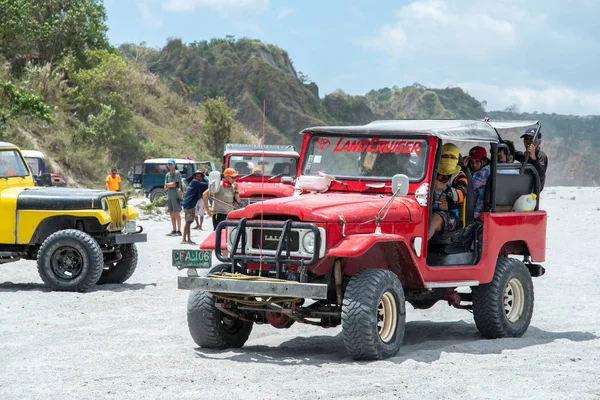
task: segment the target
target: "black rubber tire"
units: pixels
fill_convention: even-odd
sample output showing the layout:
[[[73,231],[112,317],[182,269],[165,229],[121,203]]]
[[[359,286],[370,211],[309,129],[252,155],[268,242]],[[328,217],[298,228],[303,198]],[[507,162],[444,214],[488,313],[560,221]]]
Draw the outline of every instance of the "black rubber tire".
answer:
[[[75,291],[84,292],[96,284],[100,277],[103,270],[103,255],[100,247],[96,240],[86,233],[75,229],[66,229],[54,233],[47,238],[42,244],[38,252],[37,263],[39,275],[45,284],[53,290],[62,291]],[[72,277],[61,277],[53,266],[54,256],[58,257],[60,255],[59,251],[63,252],[69,249],[73,249],[81,260],[81,270]]]
[[[342,335],[346,349],[351,357],[357,360],[375,360],[395,356],[400,349],[404,336],[406,315],[405,298],[401,282],[393,272],[379,269],[366,269],[351,278],[344,294],[342,310]],[[397,323],[391,340],[386,343],[381,338],[378,331],[378,306],[385,293],[390,293],[395,301],[397,316]]]
[[[231,272],[231,265],[229,264],[218,264],[218,265],[211,267],[207,273],[207,275],[223,272]]]
[[[138,261],[138,252],[135,244],[130,244],[123,246],[122,253],[123,258],[117,262],[106,264],[99,280],[96,284],[121,284],[128,280],[135,271]]]
[[[493,280],[489,283],[472,288],[473,296],[473,314],[477,328],[484,337],[490,338],[521,337],[527,330],[532,318],[534,303],[534,290],[531,276],[527,268],[521,261],[506,257],[500,257],[497,262]],[[517,321],[512,322],[508,319],[504,304],[505,290],[512,279],[517,279],[523,289],[524,296],[523,309]]]
[[[156,188],[152,190],[149,195],[149,198],[152,203],[156,202],[154,201],[159,197],[164,197],[166,202],[167,194],[167,193],[164,189],[158,188]]]
[[[203,348],[216,349],[239,348],[243,346],[248,339],[253,327],[253,323],[237,319],[222,313],[215,306],[216,298],[211,294],[205,291],[194,290],[190,292],[187,309],[187,319],[189,331],[195,343]]]

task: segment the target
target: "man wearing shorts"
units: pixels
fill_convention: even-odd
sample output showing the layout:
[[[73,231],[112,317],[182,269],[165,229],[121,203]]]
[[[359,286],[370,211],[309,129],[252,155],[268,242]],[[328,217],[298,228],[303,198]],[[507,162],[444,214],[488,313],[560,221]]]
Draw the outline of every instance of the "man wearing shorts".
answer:
[[[175,169],[175,159],[169,159],[168,164],[169,172],[166,174],[164,188],[167,192],[167,209],[170,215],[172,226],[172,232],[166,236],[182,236],[181,227],[181,201],[179,198],[178,190],[181,190],[182,182],[180,172]]]
[[[196,214],[196,206],[203,194],[208,188],[208,184],[203,179],[203,173],[200,171],[196,171],[193,176],[193,179],[188,186],[185,197],[183,201],[183,205],[185,220],[185,224],[183,233],[182,244],[189,244],[193,245],[197,244],[191,240],[191,224],[194,222]]]

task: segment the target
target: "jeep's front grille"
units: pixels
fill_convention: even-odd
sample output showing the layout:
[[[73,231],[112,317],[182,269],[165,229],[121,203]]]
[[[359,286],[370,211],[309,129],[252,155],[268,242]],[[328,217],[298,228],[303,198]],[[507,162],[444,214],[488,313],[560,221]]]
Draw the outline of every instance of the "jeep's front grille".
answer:
[[[108,207],[108,211],[111,218],[111,222],[108,227],[109,231],[119,231],[123,230],[124,226],[123,215],[123,209],[122,211],[119,198],[107,198]]]
[[[262,233],[262,250],[276,250],[282,233],[281,229],[278,230],[268,229],[263,230],[259,229],[252,229],[252,249],[261,249],[261,231]],[[300,232],[293,230],[289,232],[290,242],[290,251],[295,252],[299,252],[300,242]],[[283,250],[287,250],[287,242],[284,242]]]

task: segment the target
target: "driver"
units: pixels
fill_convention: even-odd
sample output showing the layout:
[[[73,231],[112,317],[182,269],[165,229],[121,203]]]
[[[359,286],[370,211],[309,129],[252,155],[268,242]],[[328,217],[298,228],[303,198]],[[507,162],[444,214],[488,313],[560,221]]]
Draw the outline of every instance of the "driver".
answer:
[[[369,174],[373,176],[390,177],[400,173],[411,176],[411,166],[410,159],[411,157],[409,153],[382,153],[377,155],[374,167]]]
[[[457,146],[451,143],[447,143],[442,146],[442,152],[437,171],[438,173],[434,188],[434,193],[433,214],[428,234],[428,241],[437,232],[451,232],[457,229],[459,221],[458,211],[460,205],[466,198],[468,183],[466,175],[461,171],[461,167],[458,165],[459,155],[459,150]]]

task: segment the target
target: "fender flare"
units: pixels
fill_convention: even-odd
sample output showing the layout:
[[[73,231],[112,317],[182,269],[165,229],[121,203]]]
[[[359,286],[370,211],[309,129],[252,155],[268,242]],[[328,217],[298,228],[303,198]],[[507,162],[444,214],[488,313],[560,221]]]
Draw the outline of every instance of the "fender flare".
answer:
[[[401,241],[406,242],[405,237],[397,234],[353,234],[345,237],[341,240],[326,253],[326,257],[344,257],[342,258],[350,257],[352,258],[361,256],[378,243],[395,242]]]

